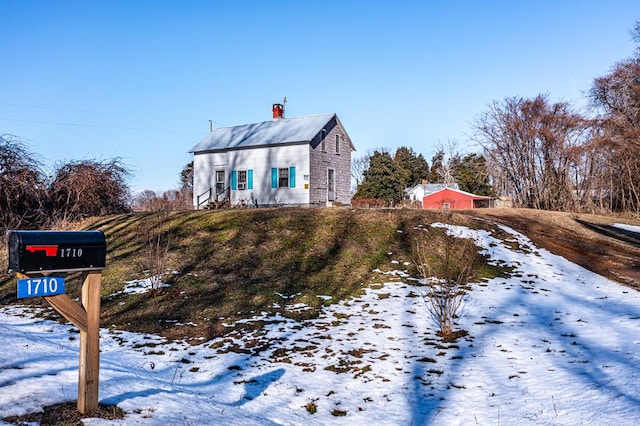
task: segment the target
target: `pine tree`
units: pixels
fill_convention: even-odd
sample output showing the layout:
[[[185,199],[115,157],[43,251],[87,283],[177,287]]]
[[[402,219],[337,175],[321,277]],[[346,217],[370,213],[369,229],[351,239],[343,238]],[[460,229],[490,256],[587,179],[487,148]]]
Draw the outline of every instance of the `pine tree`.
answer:
[[[489,180],[489,175],[487,171],[485,158],[481,155],[471,153],[462,158],[458,157],[452,159],[452,174],[459,186],[459,189],[468,192],[478,195],[490,196],[493,195],[493,190]]]
[[[414,149],[402,146],[397,149],[393,159],[396,164],[404,173],[405,183],[405,187],[410,187],[415,185],[428,178],[429,174],[429,167],[422,154],[418,155],[412,150]]]
[[[403,198],[404,182],[404,173],[393,160],[388,152],[383,152],[375,151],[370,158],[370,163],[369,167],[363,174],[364,176],[363,181],[356,191],[354,198],[373,198],[387,201],[388,202],[398,202]]]

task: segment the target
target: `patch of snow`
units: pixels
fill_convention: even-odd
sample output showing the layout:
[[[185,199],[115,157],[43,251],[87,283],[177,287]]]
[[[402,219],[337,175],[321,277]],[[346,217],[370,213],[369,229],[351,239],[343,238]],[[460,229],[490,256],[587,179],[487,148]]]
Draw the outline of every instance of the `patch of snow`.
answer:
[[[623,224],[615,223],[617,224],[613,224],[613,226],[621,229],[637,233],[640,233],[640,226]]]
[[[276,292],[274,293],[283,299],[289,299],[294,298],[301,295],[301,293],[298,293],[290,295],[285,295],[278,292]]]
[[[151,277],[146,279],[138,280],[128,281],[122,290],[118,292],[112,294],[108,297],[113,297],[124,294],[139,294],[146,293],[151,291],[155,288],[161,288],[170,287],[170,285],[165,283],[159,282],[159,277]]]

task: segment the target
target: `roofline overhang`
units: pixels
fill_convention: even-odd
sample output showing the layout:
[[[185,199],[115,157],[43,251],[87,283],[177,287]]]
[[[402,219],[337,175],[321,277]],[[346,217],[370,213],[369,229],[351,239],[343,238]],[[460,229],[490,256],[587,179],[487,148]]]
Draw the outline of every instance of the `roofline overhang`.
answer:
[[[248,146],[234,147],[230,147],[214,149],[203,150],[197,151],[191,150],[187,152],[192,153],[195,155],[200,154],[215,153],[219,153],[231,151],[250,150],[248,149],[263,148],[276,147],[287,146],[302,145],[309,144],[311,141],[297,141],[293,142],[283,142],[268,144],[252,145]]]

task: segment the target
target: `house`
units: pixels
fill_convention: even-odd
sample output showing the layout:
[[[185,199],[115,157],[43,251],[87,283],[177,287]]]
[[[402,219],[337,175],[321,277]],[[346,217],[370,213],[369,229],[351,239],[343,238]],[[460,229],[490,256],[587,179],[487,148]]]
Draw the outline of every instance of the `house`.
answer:
[[[229,205],[271,206],[288,205],[331,205],[335,203],[349,204],[351,199],[351,155],[355,148],[344,127],[335,113],[323,114],[285,119],[283,104],[274,104],[272,110],[274,120],[236,126],[211,129],[210,133],[189,151],[194,154],[193,177],[194,205],[196,209],[223,202]]]
[[[469,209],[479,207],[483,202],[488,207],[493,197],[481,196],[456,189],[450,188],[444,188],[426,195],[423,198],[423,209]]]
[[[423,184],[418,184],[411,188],[405,189],[405,199],[413,201],[422,201],[425,195],[435,192],[448,187],[458,190],[459,188],[457,183],[445,184],[431,184],[421,183]]]

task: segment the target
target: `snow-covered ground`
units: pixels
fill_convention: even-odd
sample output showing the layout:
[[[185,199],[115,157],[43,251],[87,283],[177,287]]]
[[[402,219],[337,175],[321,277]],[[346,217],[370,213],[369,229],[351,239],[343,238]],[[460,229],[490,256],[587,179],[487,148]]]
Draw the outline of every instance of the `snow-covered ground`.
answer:
[[[88,424],[227,425],[312,424],[425,425],[599,424],[640,425],[640,294],[586,270],[533,245],[530,240],[507,227],[508,241],[497,240],[489,232],[451,227],[451,232],[473,238],[493,260],[515,268],[512,276],[474,284],[465,301],[458,327],[470,333],[453,344],[440,342],[419,290],[391,258],[390,270],[380,273],[380,283],[367,286],[364,296],[327,307],[319,319],[299,323],[279,316],[260,315],[247,321],[247,331],[193,346],[178,342],[168,343],[159,337],[109,329],[107,323],[101,333],[100,401],[120,406],[128,415],[121,421],[90,419]],[[48,405],[77,398],[78,339],[74,328],[35,318],[34,313],[23,307],[3,307],[0,312],[0,417],[34,412]],[[292,298],[281,301],[289,309],[305,309]],[[265,325],[257,331],[252,326],[256,321]]]

